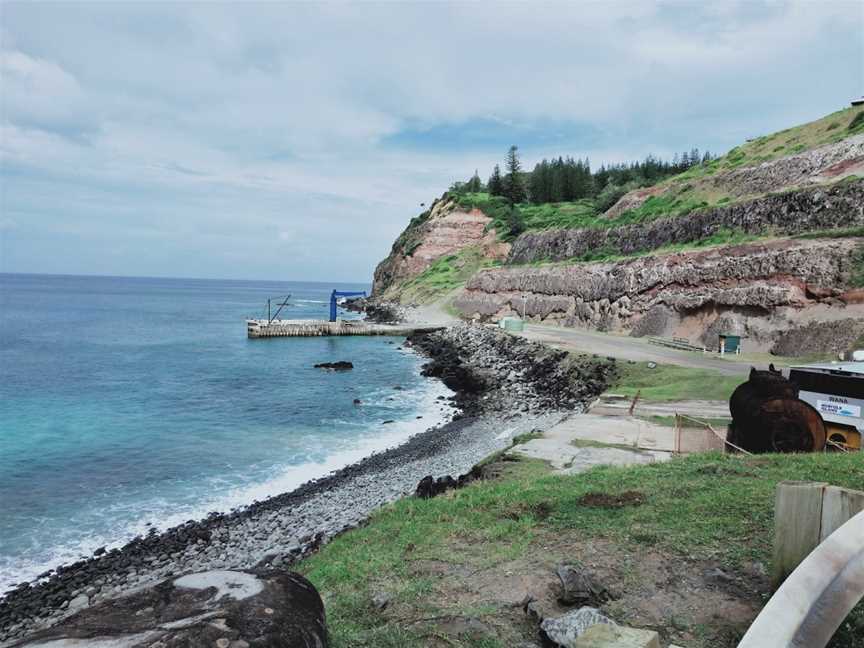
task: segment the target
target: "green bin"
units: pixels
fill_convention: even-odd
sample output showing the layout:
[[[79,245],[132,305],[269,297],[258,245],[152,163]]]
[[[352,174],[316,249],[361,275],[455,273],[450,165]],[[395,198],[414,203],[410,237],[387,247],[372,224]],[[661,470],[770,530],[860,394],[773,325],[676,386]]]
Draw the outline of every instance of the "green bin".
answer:
[[[741,345],[741,335],[721,334],[719,336],[720,348],[723,349],[725,348],[725,352],[730,353],[739,353]]]
[[[524,321],[517,317],[505,317],[500,320],[499,325],[502,328],[507,331],[516,332],[522,332],[524,329]]]

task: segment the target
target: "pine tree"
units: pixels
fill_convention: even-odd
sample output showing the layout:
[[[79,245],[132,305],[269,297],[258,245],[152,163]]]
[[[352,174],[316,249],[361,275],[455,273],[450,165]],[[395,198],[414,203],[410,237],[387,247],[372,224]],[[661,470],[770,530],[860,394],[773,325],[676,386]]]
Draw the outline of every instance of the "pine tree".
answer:
[[[467,191],[476,193],[482,191],[482,183],[479,176],[478,172],[475,168],[475,173],[471,178],[466,184]]]
[[[545,182],[546,164],[545,158],[541,163],[536,164],[530,176],[529,187],[530,201],[535,204],[541,204],[546,202]]]
[[[506,160],[507,174],[504,179],[504,195],[510,200],[511,204],[517,204],[525,201],[525,190],[520,176],[521,166],[518,156],[518,148],[514,145],[510,147]]]
[[[496,164],[493,169],[492,175],[490,177],[487,184],[487,189],[490,195],[495,196],[504,195],[504,186],[499,165]]]

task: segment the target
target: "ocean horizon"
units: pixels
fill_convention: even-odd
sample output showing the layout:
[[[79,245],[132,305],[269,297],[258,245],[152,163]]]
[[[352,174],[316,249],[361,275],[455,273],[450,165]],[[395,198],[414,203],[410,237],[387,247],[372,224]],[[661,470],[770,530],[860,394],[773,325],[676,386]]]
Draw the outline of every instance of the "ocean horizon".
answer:
[[[227,511],[292,489],[379,450],[397,445],[439,421],[438,397],[450,393],[438,381],[419,376],[420,357],[400,347],[399,338],[333,337],[248,340],[244,319],[266,314],[266,299],[292,294],[284,318],[327,319],[330,289],[369,290],[368,284],[227,279],[123,277],[80,275],[0,274],[0,518],[0,593],[51,568],[87,557],[100,547],[114,548],[140,535],[206,516],[210,511]],[[349,359],[356,367],[347,373],[314,370],[314,363]]]

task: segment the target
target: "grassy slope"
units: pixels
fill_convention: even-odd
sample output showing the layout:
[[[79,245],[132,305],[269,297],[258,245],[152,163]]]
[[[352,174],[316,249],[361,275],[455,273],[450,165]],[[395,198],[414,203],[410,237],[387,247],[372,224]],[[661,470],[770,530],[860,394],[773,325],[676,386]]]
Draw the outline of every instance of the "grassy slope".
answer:
[[[636,363],[619,363],[620,375],[608,391],[628,396],[634,396],[640,392],[640,399],[648,401],[665,401],[699,399],[704,400],[728,400],[735,388],[745,380],[738,376],[725,376],[713,371],[686,367],[676,365],[658,364],[651,370],[645,362]]]
[[[662,181],[659,185],[668,187],[667,191],[661,195],[651,197],[639,208],[625,212],[614,219],[604,219],[595,209],[591,200],[538,205],[528,204],[519,205],[528,230],[559,228],[613,227],[625,224],[649,221],[662,216],[684,215],[698,209],[731,203],[732,198],[723,190],[707,186],[699,181],[709,176],[747,166],[752,166],[838,141],[850,136],[864,133],[864,107],[850,107],[809,123],[755,139],[730,151],[726,155]],[[477,207],[502,224],[507,210],[506,201],[499,197],[491,197],[486,193],[469,193],[458,198],[460,205],[470,208]]]
[[[725,155],[704,166],[695,167],[672,179],[679,181],[697,178],[723,171],[727,171],[746,166],[752,166],[783,157],[792,155],[824,145],[838,142],[848,137],[864,133],[864,107],[858,106],[843,109],[818,120],[753,139],[742,145],[734,148]]]
[[[536,462],[513,463],[507,474],[494,481],[481,482],[432,500],[404,499],[379,511],[365,527],[344,534],[298,567],[323,592],[335,647],[364,646],[504,646],[494,639],[460,638],[437,643],[435,632],[422,622],[450,615],[479,619],[507,613],[493,605],[466,607],[447,595],[444,576],[427,574],[422,567],[430,561],[442,561],[475,573],[540,552],[548,552],[555,540],[564,560],[574,560],[560,540],[602,539],[620,552],[621,562],[636,561],[632,578],[639,579],[638,559],[644,551],[660,551],[680,556],[680,562],[713,561],[735,574],[748,561],[771,562],[773,494],[777,482],[787,479],[824,481],[857,489],[864,478],[864,456],[859,454],[767,455],[748,458],[709,453],[662,463],[626,468],[599,467],[578,476],[551,476]],[[645,505],[611,509],[581,507],[579,497],[592,492],[615,494],[636,490],[646,497]],[[719,618],[716,626],[688,627],[685,619],[677,623],[695,637],[685,644],[690,648],[734,646]],[[835,648],[861,648],[864,644],[864,613],[859,606],[831,645]],[[372,594],[381,588],[395,596],[388,611],[379,611],[370,604]]]
[[[755,166],[765,162],[796,154],[827,144],[834,143],[851,136],[864,133],[864,107],[849,107],[818,120],[769,135],[757,138],[733,149],[723,156],[703,165],[696,166],[683,173],[658,183],[668,188],[663,194],[651,197],[638,208],[621,214],[615,222],[642,222],[662,216],[684,215],[696,210],[719,206],[743,199],[749,200],[757,196],[751,196],[735,199],[725,191],[703,180],[711,176],[744,167]]]
[[[463,285],[479,268],[495,266],[496,263],[485,258],[481,249],[475,247],[461,249],[458,253],[439,258],[428,268],[423,272],[400,285],[398,293],[400,301],[404,303],[428,303],[450,292]]]

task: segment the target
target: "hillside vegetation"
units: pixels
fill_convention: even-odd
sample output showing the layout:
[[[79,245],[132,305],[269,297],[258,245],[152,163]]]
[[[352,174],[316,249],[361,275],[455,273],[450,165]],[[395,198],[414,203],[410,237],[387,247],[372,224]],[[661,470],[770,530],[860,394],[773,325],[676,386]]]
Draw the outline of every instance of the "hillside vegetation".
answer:
[[[468,182],[457,182],[425,212],[413,219],[394,245],[390,256],[376,269],[376,293],[407,302],[430,301],[461,286],[475,271],[489,265],[476,250],[464,250],[477,244],[474,240],[433,247],[437,253],[429,258],[427,241],[434,239],[450,212],[471,212],[475,218],[489,217],[486,232],[492,230],[502,246],[486,256],[511,264],[556,262],[573,263],[611,261],[634,256],[739,244],[764,239],[812,233],[806,228],[787,232],[770,225],[759,226],[765,213],[784,213],[786,201],[801,206],[807,201],[797,199],[810,187],[823,187],[834,196],[850,192],[834,191],[843,183],[860,183],[864,172],[864,106],[846,108],[816,121],[750,140],[718,158],[694,149],[669,162],[650,156],[638,162],[603,167],[593,172],[587,159],[559,158],[539,163],[532,172],[522,172],[516,146],[507,154],[505,174],[497,167],[485,185],[476,173]],[[626,234],[622,226],[655,227],[660,219],[675,219],[686,217],[668,228],[681,230],[680,235],[665,234],[641,247],[615,243]],[[858,236],[840,231],[857,223],[834,222],[826,216],[811,229],[827,236]],[[565,242],[578,233],[596,244],[581,246]],[[693,219],[712,224],[704,229],[682,226]],[[838,209],[834,204],[817,205],[818,197],[811,201],[813,210]],[[568,195],[573,199],[544,203],[547,195]],[[549,236],[561,239],[557,244]],[[422,258],[415,255],[427,250]]]
[[[404,283],[400,292],[402,300],[407,303],[428,303],[453,291],[463,285],[478,270],[485,267],[492,267],[499,264],[485,258],[482,249],[475,247],[464,248],[455,254],[441,257],[423,272]]]
[[[864,133],[864,107],[850,107],[813,122],[754,139],[734,148],[724,155],[692,166],[684,172],[653,183],[637,178],[615,186],[614,176],[610,177],[611,185],[600,189],[595,195],[575,201],[537,204],[528,201],[517,204],[522,230],[565,229],[596,227],[607,228],[638,222],[644,222],[665,216],[682,216],[698,210],[756,197],[764,192],[736,195],[733,188],[716,181],[715,176],[793,155]],[[506,197],[492,195],[487,191],[468,191],[467,186],[450,190],[461,207],[479,209],[494,219],[496,228],[503,237],[512,236],[511,204]],[[610,206],[609,196],[622,196],[630,189],[643,189],[655,186],[659,191],[637,206],[615,215],[603,215]],[[531,174],[526,174],[524,182],[531,185]],[[774,192],[783,187],[773,187]]]

